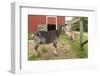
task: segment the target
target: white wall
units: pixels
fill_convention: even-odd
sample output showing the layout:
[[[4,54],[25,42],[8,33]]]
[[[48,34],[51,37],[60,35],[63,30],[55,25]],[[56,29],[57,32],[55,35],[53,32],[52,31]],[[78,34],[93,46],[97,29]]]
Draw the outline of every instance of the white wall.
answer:
[[[29,74],[31,76],[31,75],[40,76],[56,76],[54,75],[59,76],[90,76],[88,75],[95,76],[100,76],[96,74],[100,73],[97,71],[100,71],[100,65],[99,67],[100,61],[100,54],[99,56],[100,52],[99,48],[100,46],[99,47],[100,43],[99,45],[100,39],[100,25],[99,27],[100,23],[99,21],[100,19],[100,4],[99,0],[1,0],[0,3],[0,11],[1,9],[0,14],[0,76],[4,75],[7,76],[12,76],[14,75],[8,72],[10,69],[10,59],[11,47],[10,49],[11,45],[11,42],[10,37],[11,39],[10,35],[11,37],[11,12],[10,3],[14,1],[21,2],[26,2],[31,3],[31,2],[35,4],[36,5],[54,6],[56,6],[56,3],[58,7],[63,7],[67,5],[78,6],[93,6],[97,7],[98,11],[97,12],[97,19],[98,23],[97,21],[98,27],[96,24],[98,37],[96,41],[97,41],[97,48],[94,49],[97,49],[93,51],[96,51],[97,57],[97,62],[96,66],[97,64],[97,69],[93,68],[95,69],[92,68],[91,70],[80,69],[79,71],[79,69],[75,70],[75,69],[67,71],[66,70],[62,72],[55,72],[49,73],[33,74]],[[24,74],[26,76],[28,76],[28,74]]]

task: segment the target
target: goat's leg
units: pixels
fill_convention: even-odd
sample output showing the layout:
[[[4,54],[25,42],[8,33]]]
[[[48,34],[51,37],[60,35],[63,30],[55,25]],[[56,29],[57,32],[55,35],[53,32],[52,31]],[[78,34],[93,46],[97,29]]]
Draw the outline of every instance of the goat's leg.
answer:
[[[38,50],[39,44],[36,44],[35,47],[35,54],[37,57],[38,53]]]
[[[54,54],[57,55],[58,54],[57,49],[57,42],[53,42],[53,46],[55,47]]]
[[[74,41],[75,38],[75,35],[72,36]]]

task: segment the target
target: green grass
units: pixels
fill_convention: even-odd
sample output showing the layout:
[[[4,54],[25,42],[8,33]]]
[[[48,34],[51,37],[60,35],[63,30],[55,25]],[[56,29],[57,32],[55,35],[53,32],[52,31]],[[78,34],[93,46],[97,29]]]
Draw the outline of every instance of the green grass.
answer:
[[[80,44],[78,40],[77,40],[69,45],[71,45],[71,47],[72,51],[76,54],[77,58],[87,58],[88,56],[88,51],[87,53],[88,48],[87,50],[87,44],[86,44],[82,47],[80,47]]]
[[[62,44],[68,44],[68,37],[65,35],[61,34],[60,39],[59,37],[59,42]]]
[[[87,58],[88,56],[88,44],[86,44],[82,47],[80,47],[80,39],[78,35],[77,38],[76,37],[74,41],[68,40],[68,37],[64,36],[66,35],[61,35],[60,39],[60,43],[68,45],[70,45],[70,50],[72,50],[75,55],[76,53],[76,57],[79,58]],[[87,40],[88,40],[88,36],[86,34],[84,35],[83,33],[83,42]]]
[[[59,42],[64,45],[69,45],[70,46],[70,50],[71,50],[74,55],[75,53],[76,58],[88,58],[88,43],[86,44],[82,47],[80,47],[80,37],[78,34],[76,38],[74,38],[76,39],[72,41],[67,39],[69,38],[67,36],[62,34],[59,39]],[[29,57],[29,60],[36,60],[42,56],[39,55],[37,56],[33,55]],[[82,39],[83,42],[87,40],[88,40],[88,34],[86,33],[84,34],[83,35],[83,41]],[[49,50],[45,47],[41,47],[40,50],[45,53],[46,52]],[[31,40],[32,40],[32,33],[29,33],[28,35],[28,39]]]
[[[46,52],[49,50],[45,47],[41,47],[41,51],[45,53]]]
[[[28,60],[36,60],[41,57],[40,53],[39,52],[37,56],[35,55],[31,55],[33,56],[28,57]]]
[[[32,40],[33,38],[32,37],[32,33],[28,33],[28,40]]]
[[[78,58],[87,58],[88,56],[88,44],[85,44],[82,48],[80,45],[80,38],[78,37],[71,45],[72,49],[76,54]],[[83,41],[82,39],[83,42],[87,40],[89,38],[87,36],[83,35]]]
[[[33,55],[29,57],[28,56],[28,60],[37,60],[38,56]]]

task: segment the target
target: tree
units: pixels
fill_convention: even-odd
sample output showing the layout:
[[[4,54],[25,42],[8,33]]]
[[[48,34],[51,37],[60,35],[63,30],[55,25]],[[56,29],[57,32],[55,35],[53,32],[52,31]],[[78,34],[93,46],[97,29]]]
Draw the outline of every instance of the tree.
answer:
[[[83,21],[83,30],[84,32],[88,32],[88,17],[81,17],[81,18]],[[72,30],[76,31],[80,31],[80,26],[79,28],[80,24],[79,26],[79,21],[78,21],[74,23],[72,23]],[[73,17],[72,21],[75,21],[73,20],[80,18],[78,17]]]

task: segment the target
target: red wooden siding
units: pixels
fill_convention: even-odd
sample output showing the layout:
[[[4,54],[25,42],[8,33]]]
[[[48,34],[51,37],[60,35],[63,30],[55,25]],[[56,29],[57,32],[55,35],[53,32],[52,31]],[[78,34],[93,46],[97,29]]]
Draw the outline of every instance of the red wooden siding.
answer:
[[[46,24],[46,16],[44,15],[28,15],[28,32],[33,32],[37,31],[37,25],[40,24]],[[57,16],[57,24],[65,24],[65,17],[63,16]],[[54,17],[48,17],[47,20],[48,18],[47,23],[48,24],[56,24],[56,18]]]
[[[65,16],[57,16],[57,24],[65,24]]]
[[[47,20],[47,24],[56,24],[56,17],[48,17]]]
[[[38,15],[39,16],[35,15],[29,15],[28,18],[28,32],[33,32],[37,31],[37,25],[40,24],[45,24],[46,22],[46,16],[42,16]]]

